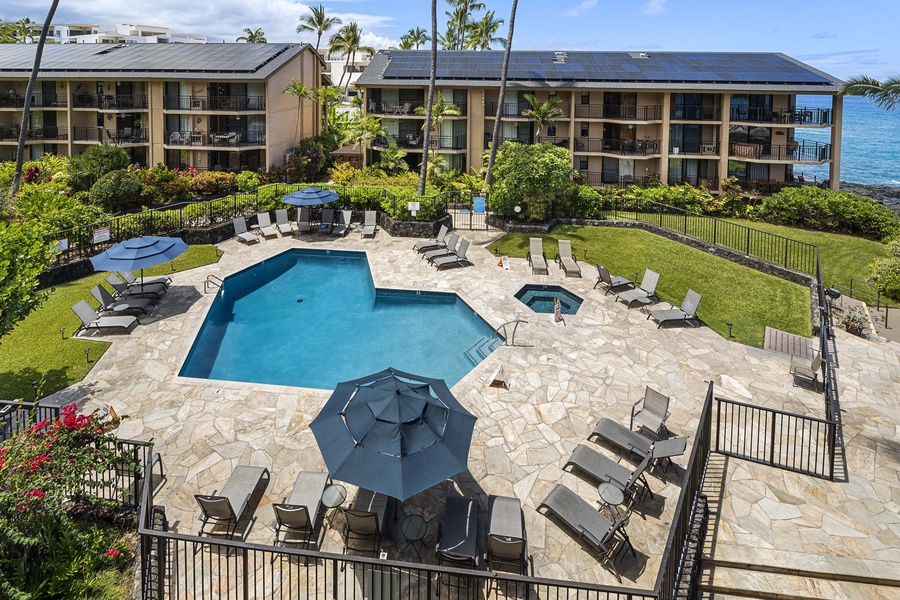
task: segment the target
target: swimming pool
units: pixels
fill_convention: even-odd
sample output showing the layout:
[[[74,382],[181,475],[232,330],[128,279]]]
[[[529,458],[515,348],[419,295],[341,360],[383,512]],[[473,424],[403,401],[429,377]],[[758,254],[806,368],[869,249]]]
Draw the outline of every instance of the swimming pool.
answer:
[[[392,367],[416,374],[443,379],[452,387],[503,341],[492,337],[492,328],[456,294],[397,290],[379,290],[374,287],[365,252],[293,249],[225,278],[180,372],[181,376],[329,389],[341,382]]]

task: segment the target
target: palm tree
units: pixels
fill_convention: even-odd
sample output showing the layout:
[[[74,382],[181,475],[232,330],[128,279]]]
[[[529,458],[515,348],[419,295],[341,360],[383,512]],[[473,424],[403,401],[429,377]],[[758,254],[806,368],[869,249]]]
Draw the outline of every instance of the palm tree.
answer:
[[[498,110],[495,119],[488,164],[486,168],[484,186],[486,191],[492,183],[492,170],[496,157],[501,127],[502,117],[507,81],[509,58],[511,52],[514,29],[515,16],[517,8],[517,0],[512,1],[508,33],[501,70],[501,77],[498,102]]]
[[[463,7],[456,5],[452,11],[444,11],[447,18],[446,26],[447,32],[445,39],[446,44],[445,49],[454,50],[462,49],[462,41],[464,37],[467,15]]]
[[[427,34],[426,30],[420,27],[415,28],[410,30],[401,38],[401,42],[405,37],[414,47],[417,51],[422,46],[426,44],[430,39],[430,38]]]
[[[443,50],[452,50],[456,48],[457,31],[452,22],[448,21],[446,24],[446,30],[444,34],[438,34],[437,40]]]
[[[467,25],[465,48],[477,50],[491,50],[491,44],[498,43],[505,46],[506,40],[503,38],[494,36],[504,22],[502,19],[496,20],[494,11],[488,11],[480,21],[473,21]]]
[[[437,64],[437,48],[438,44],[437,25],[437,0],[432,0],[431,7],[431,48],[430,75],[428,93],[426,117],[424,128],[423,156],[420,171],[419,185],[417,191],[419,197],[424,196],[425,192],[428,171],[427,167],[428,161],[428,153],[427,151],[430,147],[430,134],[432,126],[432,115],[435,92],[435,88]]]
[[[523,116],[530,117],[534,119],[537,125],[535,137],[540,137],[541,131],[543,127],[550,128],[554,126],[557,120],[565,116],[564,111],[558,107],[561,100],[560,96],[551,96],[547,102],[542,103],[532,94],[525,94],[524,97],[531,105],[530,109],[523,111]]]
[[[12,24],[14,34],[18,41],[24,43],[29,41],[33,41],[34,33],[37,28],[36,24],[26,17]]]
[[[462,114],[460,108],[454,104],[446,102],[442,92],[438,92],[437,96],[437,100],[432,107],[431,128],[439,134],[440,125],[444,117],[449,116],[459,116]],[[425,107],[417,107],[414,112],[419,115],[425,115],[427,111]]]
[[[487,7],[484,3],[476,0],[447,0],[450,4],[458,9],[459,14],[455,22],[458,38],[456,42],[456,49],[463,49],[465,42],[465,36],[470,20],[471,13],[479,10],[483,10]]]
[[[317,33],[317,39],[315,47],[316,52],[318,52],[322,35],[332,28],[343,23],[338,17],[327,17],[325,13],[325,7],[321,4],[317,7],[310,7],[311,14],[304,16],[300,18],[300,24],[296,27],[296,32],[300,33],[308,31]]]
[[[414,43],[407,35],[403,35],[400,39],[400,43],[397,49],[402,50],[412,50],[414,47]]]
[[[257,43],[268,43],[262,28],[259,28],[252,30],[249,28],[244,28],[243,31],[246,35],[236,38],[236,42]]]
[[[302,100],[317,100],[317,94],[316,90],[299,81],[292,77],[290,81],[285,87],[283,93],[297,97],[298,103],[298,115],[296,125],[295,139],[299,139],[300,135],[300,128],[302,104]]]
[[[355,62],[355,57],[357,53],[374,55],[375,51],[374,47],[362,45],[362,28],[355,22],[351,22],[343,27],[329,39],[329,53],[339,53],[341,57],[346,57],[346,61],[344,71],[339,82],[339,86],[343,82],[344,74],[349,74],[349,66],[351,61]],[[348,75],[348,80],[345,89],[345,94],[349,90],[350,80]]]
[[[35,54],[33,66],[26,90],[22,121],[17,148],[15,171],[10,193],[10,198],[14,197],[18,192],[21,181],[24,158],[24,150],[31,109],[31,100],[40,68],[41,59],[50,25],[60,0],[53,0],[45,20],[41,28]]]
[[[892,110],[900,100],[900,76],[892,76],[882,81],[863,75],[850,78],[843,87],[839,95],[848,95],[863,96],[868,98],[887,111]]]

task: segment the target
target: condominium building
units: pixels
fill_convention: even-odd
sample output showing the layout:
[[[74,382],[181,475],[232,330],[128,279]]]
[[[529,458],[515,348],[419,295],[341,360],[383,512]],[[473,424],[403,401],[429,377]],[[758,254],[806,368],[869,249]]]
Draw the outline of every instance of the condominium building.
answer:
[[[502,117],[501,139],[527,143],[549,142],[571,150],[573,166],[590,185],[645,183],[658,180],[670,184],[685,182],[717,189],[722,180],[731,175],[764,193],[801,182],[803,165],[828,165],[831,188],[839,184],[841,113],[840,80],[779,53],[609,52],[513,51],[510,57],[506,95],[502,107],[498,106],[502,52],[442,51],[438,54],[436,86],[446,101],[460,108],[461,116],[445,116],[431,140],[432,149],[444,155],[451,167],[464,171],[481,166],[498,114]],[[421,162],[423,117],[414,112],[426,104],[431,56],[427,51],[379,51],[355,84],[365,92],[365,109],[380,116],[389,135],[377,139],[366,160],[372,163],[391,140],[407,150],[411,163]],[[524,114],[531,106],[524,95],[533,93],[541,103],[558,96],[562,117],[539,133],[535,121]],[[829,96],[830,102],[805,107],[798,97],[810,95]],[[804,139],[805,130],[826,130],[828,135],[816,140]]]
[[[46,153],[68,156],[80,153],[91,144],[114,143],[127,149],[136,163],[203,170],[259,170],[282,164],[285,152],[296,145],[298,139],[319,134],[320,120],[316,103],[283,93],[292,77],[314,88],[320,83],[322,60],[309,44],[168,44],[102,45],[70,44],[45,46],[39,78],[31,99],[32,110],[27,128],[26,159],[35,159]],[[0,46],[0,160],[14,160],[23,114],[27,84],[36,46],[28,44],[4,44]]]
[[[177,32],[169,28],[153,26],[129,24],[118,24],[114,26],[103,26],[95,24],[55,23],[50,26],[48,36],[54,41],[61,44],[78,43],[207,43],[207,37],[202,34]]]

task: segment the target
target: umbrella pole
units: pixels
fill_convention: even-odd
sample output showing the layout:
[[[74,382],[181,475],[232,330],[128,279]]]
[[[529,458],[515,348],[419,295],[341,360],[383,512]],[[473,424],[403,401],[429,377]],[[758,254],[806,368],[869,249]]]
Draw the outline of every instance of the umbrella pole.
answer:
[[[143,293],[144,279],[144,272],[143,274],[144,269],[142,267],[141,270],[141,285],[140,290],[142,299],[144,297]]]

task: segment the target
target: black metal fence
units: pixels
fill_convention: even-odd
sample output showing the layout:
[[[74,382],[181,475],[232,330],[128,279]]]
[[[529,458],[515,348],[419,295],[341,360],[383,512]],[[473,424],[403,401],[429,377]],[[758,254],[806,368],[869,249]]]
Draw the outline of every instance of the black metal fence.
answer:
[[[32,402],[9,401],[0,400],[0,442],[4,441],[22,431],[30,425],[44,421],[53,422],[59,418],[60,406],[47,406],[41,405],[35,406]]]

